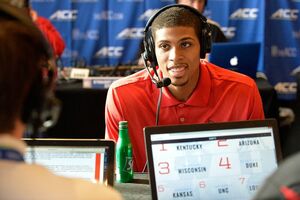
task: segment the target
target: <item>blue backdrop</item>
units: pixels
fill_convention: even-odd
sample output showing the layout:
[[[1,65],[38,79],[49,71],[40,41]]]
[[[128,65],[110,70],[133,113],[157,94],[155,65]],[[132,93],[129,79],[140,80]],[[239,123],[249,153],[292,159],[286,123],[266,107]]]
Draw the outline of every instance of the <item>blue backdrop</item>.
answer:
[[[151,15],[158,9],[168,4],[174,3],[174,0],[31,0],[32,6],[40,15],[49,18],[62,35],[66,43],[66,48],[62,56],[62,61],[64,66],[86,65],[87,66],[105,66],[132,65],[136,63],[140,42],[143,37],[144,26]],[[261,42],[262,46],[259,64],[259,71],[265,72],[271,84],[274,85],[280,97],[284,99],[294,99],[296,96],[296,82],[294,76],[291,75],[294,70],[300,70],[300,60],[299,56],[300,46],[300,22],[299,18],[300,0],[209,0],[204,15],[218,22],[229,41],[236,42]]]

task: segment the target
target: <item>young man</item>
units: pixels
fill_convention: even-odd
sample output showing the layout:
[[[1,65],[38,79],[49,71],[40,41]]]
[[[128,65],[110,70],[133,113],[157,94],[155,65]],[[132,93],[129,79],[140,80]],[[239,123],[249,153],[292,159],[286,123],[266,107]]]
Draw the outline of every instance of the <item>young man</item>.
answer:
[[[121,199],[120,194],[109,187],[103,185],[91,183],[83,180],[60,177],[53,174],[45,168],[35,164],[31,165],[24,162],[24,153],[26,149],[25,143],[21,141],[26,125],[30,122],[34,122],[36,127],[41,122],[39,116],[44,109],[44,105],[49,101],[52,93],[51,87],[54,80],[50,73],[43,73],[51,68],[47,64],[52,56],[42,34],[36,27],[22,9],[11,6],[6,3],[1,2],[0,5],[0,78],[0,181],[0,199],[26,199],[30,200],[39,199],[47,200],[60,199],[68,200],[89,199]]]
[[[212,30],[212,42],[226,42],[227,40],[226,36],[224,34],[221,29],[219,24],[216,22],[210,19],[207,19],[208,24],[209,23]],[[207,0],[176,0],[176,3],[181,4],[187,5],[192,7],[199,11],[202,15],[207,4]]]
[[[255,82],[247,76],[223,69],[203,60],[200,61],[200,56],[204,58],[210,42],[208,27],[202,15],[196,10],[188,6],[176,4],[164,7],[151,18],[147,24],[145,38],[146,48],[145,63],[151,63],[152,67],[151,76],[157,68],[160,79],[164,78],[168,78],[172,81],[170,85],[162,89],[162,99],[160,108],[159,125],[205,123],[246,120],[255,119],[264,119],[264,114],[261,99]],[[122,120],[128,120],[130,138],[133,146],[133,159],[135,171],[143,171],[146,164],[145,148],[143,130],[144,126],[152,126],[156,124],[156,112],[157,102],[160,92],[147,72],[147,70],[143,70],[113,83],[108,91],[106,105],[106,137],[117,141],[118,137],[118,122]]]

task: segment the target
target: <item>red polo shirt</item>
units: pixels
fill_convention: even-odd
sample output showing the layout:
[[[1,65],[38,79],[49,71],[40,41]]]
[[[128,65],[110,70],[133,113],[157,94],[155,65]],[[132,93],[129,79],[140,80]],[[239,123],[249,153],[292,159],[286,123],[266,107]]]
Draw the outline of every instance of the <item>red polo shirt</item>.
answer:
[[[198,84],[190,98],[184,102],[179,101],[173,97],[168,88],[164,88],[161,106],[159,122],[160,125],[175,124],[188,124],[214,122],[235,121],[255,119],[264,119],[263,107],[259,92],[254,80],[244,75],[221,68],[202,60],[200,67],[201,73]],[[146,163],[146,159],[143,129],[146,126],[151,126],[155,125],[155,118],[157,102],[159,91],[151,81],[145,69],[130,76],[121,79],[113,83],[110,88],[107,95],[105,116],[106,124],[106,137],[117,141],[118,137],[118,122],[124,120],[128,120],[129,134],[133,148],[134,171],[142,171]]]

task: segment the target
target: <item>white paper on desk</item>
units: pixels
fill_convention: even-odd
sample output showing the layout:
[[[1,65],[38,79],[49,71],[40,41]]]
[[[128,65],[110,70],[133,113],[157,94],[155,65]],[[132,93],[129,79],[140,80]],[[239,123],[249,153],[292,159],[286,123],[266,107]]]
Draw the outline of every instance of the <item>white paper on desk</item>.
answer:
[[[116,80],[120,79],[122,77],[88,77],[83,79],[83,88],[95,88],[104,89],[108,89],[112,83]]]
[[[89,75],[90,70],[85,68],[84,69],[82,68],[73,68],[71,69],[70,78],[73,79],[83,79],[88,77]]]

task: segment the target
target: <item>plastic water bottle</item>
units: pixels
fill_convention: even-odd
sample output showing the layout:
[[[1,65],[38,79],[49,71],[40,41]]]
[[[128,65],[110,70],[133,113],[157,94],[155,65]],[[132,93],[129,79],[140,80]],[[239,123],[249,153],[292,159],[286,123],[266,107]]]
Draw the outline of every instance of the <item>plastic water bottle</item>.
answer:
[[[116,181],[119,182],[125,183],[126,182],[130,182],[133,178],[133,167],[132,150],[132,146],[128,133],[128,122],[126,121],[120,121],[119,124],[119,137],[116,146]]]

